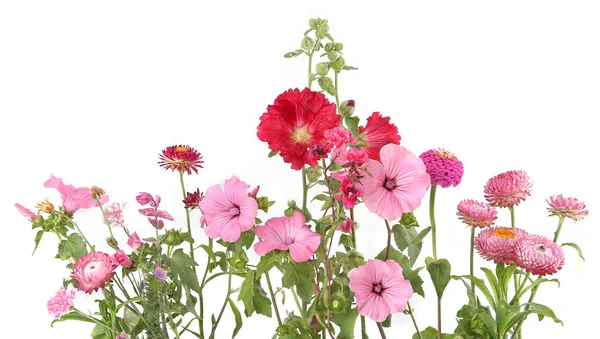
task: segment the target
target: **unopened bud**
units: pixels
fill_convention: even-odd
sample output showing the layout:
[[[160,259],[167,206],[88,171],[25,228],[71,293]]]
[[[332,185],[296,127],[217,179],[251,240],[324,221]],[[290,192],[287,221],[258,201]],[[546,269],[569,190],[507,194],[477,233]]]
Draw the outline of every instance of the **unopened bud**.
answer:
[[[116,250],[118,250],[118,244],[117,240],[113,237],[108,237],[106,240],[108,245],[112,248]]]
[[[344,117],[348,117],[352,116],[355,110],[355,101],[353,100],[346,100],[348,101],[343,101],[340,105],[340,114]]]
[[[90,189],[90,191],[91,195],[94,200],[101,200],[102,198],[106,193],[103,189],[97,186],[92,186]]]

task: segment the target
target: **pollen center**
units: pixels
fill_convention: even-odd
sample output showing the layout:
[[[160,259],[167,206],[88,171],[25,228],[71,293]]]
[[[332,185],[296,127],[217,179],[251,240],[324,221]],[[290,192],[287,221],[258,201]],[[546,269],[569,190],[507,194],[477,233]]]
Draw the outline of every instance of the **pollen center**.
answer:
[[[294,129],[294,131],[292,135],[292,139],[297,142],[306,142],[310,140],[311,139],[311,135],[310,135],[306,126],[299,126]]]
[[[435,152],[437,156],[450,160],[453,159],[454,155],[453,153],[447,150],[442,148],[438,148]]]
[[[504,238],[511,239],[517,236],[516,235],[516,234],[510,230],[508,229],[498,229],[493,232],[494,236],[502,237]]]
[[[382,287],[381,283],[380,283],[373,285],[373,289],[372,291],[377,294],[380,294],[383,290],[383,285]]]
[[[384,183],[383,187],[390,191],[396,187],[395,181],[391,179],[387,178],[386,178],[384,182]]]
[[[176,147],[175,151],[180,152],[188,152],[188,149],[184,147]]]

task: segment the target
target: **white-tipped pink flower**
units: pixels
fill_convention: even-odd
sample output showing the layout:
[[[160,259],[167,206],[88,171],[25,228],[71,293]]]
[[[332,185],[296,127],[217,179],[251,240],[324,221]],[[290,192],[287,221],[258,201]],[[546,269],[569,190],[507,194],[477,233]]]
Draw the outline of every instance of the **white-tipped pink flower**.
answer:
[[[515,250],[515,260],[518,266],[533,274],[542,276],[555,273],[563,267],[565,260],[562,248],[546,237],[541,235],[528,235],[520,239],[516,245]]]
[[[497,211],[489,205],[471,199],[467,199],[460,202],[457,207],[457,216],[466,224],[473,227],[485,228],[486,227],[492,226],[497,218]]]
[[[120,203],[114,202],[104,208],[105,220],[105,224],[106,222],[109,226],[116,227],[124,227],[124,217],[123,210],[126,203]]]
[[[520,170],[512,170],[497,175],[493,178],[489,179],[484,188],[485,199],[492,205],[505,208],[515,206],[526,199],[526,197],[530,195],[532,186],[530,182],[528,174],[524,171]]]
[[[78,289],[90,294],[94,291],[104,287],[105,283],[109,282],[115,273],[114,270],[117,266],[112,263],[111,257],[107,254],[100,252],[91,252],[81,257],[75,264],[72,272],[71,277],[77,281],[75,285]]]
[[[51,314],[57,319],[69,312],[69,310],[73,303],[75,296],[75,290],[71,290],[67,291],[64,287],[61,287],[55,294],[47,303],[47,309],[50,315]]]
[[[548,211],[550,212],[549,216],[558,216],[562,218],[569,218],[575,221],[581,220],[588,215],[589,211],[584,203],[575,198],[567,197],[569,198],[563,197],[561,194],[549,197],[546,202],[549,204]]]
[[[515,254],[515,246],[521,238],[527,236],[527,232],[517,228],[499,227],[488,227],[480,232],[475,239],[474,244],[475,248],[484,259],[493,261],[496,263],[500,263],[510,265],[516,261]]]

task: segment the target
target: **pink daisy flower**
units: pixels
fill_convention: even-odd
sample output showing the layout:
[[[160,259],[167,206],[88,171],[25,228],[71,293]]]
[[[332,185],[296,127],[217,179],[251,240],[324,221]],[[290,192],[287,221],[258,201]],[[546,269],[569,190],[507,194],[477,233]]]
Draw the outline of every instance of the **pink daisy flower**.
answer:
[[[460,202],[457,207],[457,216],[466,224],[470,226],[482,228],[488,227],[494,225],[494,222],[497,218],[497,213],[496,209],[487,204],[482,203],[471,199],[467,199]]]
[[[124,218],[123,209],[126,203],[119,203],[115,202],[105,207],[104,210],[106,221],[110,226],[115,227],[124,227]]]
[[[548,238],[541,235],[528,235],[520,239],[516,245],[515,250],[515,260],[518,266],[533,274],[542,276],[555,273],[563,267],[565,260],[562,248]]]
[[[81,257],[75,264],[72,272],[71,277],[77,281],[75,285],[78,289],[90,294],[94,291],[104,287],[105,283],[109,282],[115,273],[114,270],[117,266],[113,264],[111,257],[107,254],[100,252],[91,252]]]
[[[584,203],[579,201],[575,198],[566,198],[559,194],[551,197],[546,200],[550,207],[547,208],[550,213],[549,216],[558,216],[561,218],[569,218],[576,222],[583,219],[584,217],[588,215],[589,211]]]
[[[515,246],[520,239],[528,235],[527,232],[517,228],[501,227],[488,227],[480,232],[475,239],[474,244],[475,248],[484,259],[493,261],[498,264],[499,263],[510,265],[515,262]]]
[[[111,256],[111,261],[112,259],[113,264],[121,266],[127,268],[131,269],[134,265],[131,259],[127,256],[123,250],[119,250]]]
[[[413,291],[410,281],[404,279],[402,273],[402,269],[400,265],[392,260],[383,261],[375,259],[376,260],[370,260],[365,264],[350,271],[348,275],[349,281],[349,289],[354,292],[359,313],[377,322],[382,322],[391,314],[402,312],[406,309],[407,301],[412,297]]]
[[[524,201],[531,192],[532,184],[530,183],[528,174],[524,171],[520,170],[512,170],[497,175],[493,178],[489,179],[484,188],[485,199],[493,206],[502,207],[510,207],[518,205],[522,201]]]
[[[462,162],[452,153],[444,149],[441,148],[436,150],[429,150],[421,154],[420,157],[425,165],[428,173],[430,176],[432,186],[438,185],[444,188],[452,186],[457,186],[461,181],[464,171]]]
[[[203,168],[201,164],[203,163],[202,156],[198,151],[191,147],[186,145],[177,145],[168,147],[159,155],[160,161],[158,162],[160,166],[168,170],[182,172],[186,172],[189,176],[193,170],[197,174],[199,168]]]
[[[256,200],[248,194],[249,185],[239,179],[233,175],[230,179],[226,180],[223,188],[218,184],[213,186],[208,189],[206,195],[199,204],[206,224],[205,232],[207,236],[214,239],[219,238],[227,242],[236,242],[240,237],[242,232],[250,230],[254,224],[258,211],[258,206]]]
[[[398,145],[400,142],[401,138],[395,125],[390,123],[390,117],[384,117],[378,112],[374,112],[368,119],[365,127],[359,126],[359,134],[364,135],[363,139],[367,144],[367,146],[363,148],[371,159],[379,161],[380,159],[380,151],[382,147],[390,143]]]
[[[319,245],[321,240],[321,235],[310,230],[306,224],[304,215],[296,210],[291,217],[277,217],[269,219],[264,226],[257,226],[255,229],[256,235],[263,240],[253,245],[256,253],[262,256],[274,250],[289,251],[292,258],[295,262],[304,262],[308,260],[312,257]]]
[[[138,237],[137,232],[133,232],[129,237],[127,243],[133,250],[136,250],[145,243]]]
[[[73,303],[75,296],[75,290],[71,290],[67,291],[64,287],[60,287],[60,288],[55,294],[47,303],[47,307],[48,313],[53,315],[57,319],[69,312],[69,310]]]
[[[430,184],[430,179],[422,160],[402,146],[391,144],[382,147],[379,154],[381,162],[371,159],[366,165],[367,175],[361,179],[362,185],[358,185],[362,193],[362,200],[370,211],[387,220],[399,219],[403,213],[414,211],[420,204]]]
[[[73,213],[79,209],[83,208],[84,209],[90,208],[97,205],[97,203],[94,199],[89,188],[76,188],[72,185],[65,185],[61,178],[57,178],[52,175],[44,184],[44,187],[56,189],[61,195],[63,205],[66,211]],[[108,195],[103,195],[101,202],[102,204],[106,203],[109,199]]]

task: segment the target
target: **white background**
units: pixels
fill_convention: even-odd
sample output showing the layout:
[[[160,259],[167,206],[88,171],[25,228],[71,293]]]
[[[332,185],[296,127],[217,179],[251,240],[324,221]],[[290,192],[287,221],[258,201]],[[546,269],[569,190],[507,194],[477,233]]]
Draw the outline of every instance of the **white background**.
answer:
[[[455,207],[462,198],[483,199],[483,186],[489,177],[513,168],[527,170],[534,183],[533,195],[516,210],[518,227],[552,237],[557,219],[547,217],[545,198],[558,193],[579,198],[591,209],[590,216],[581,223],[566,222],[560,240],[579,242],[588,261],[582,262],[572,250],[566,249],[566,266],[557,275],[563,285],[548,285],[540,290],[538,301],[553,307],[566,326],[530,318],[523,332],[529,338],[580,338],[596,327],[597,281],[592,281],[598,264],[597,132],[600,80],[600,12],[596,1],[507,1],[500,3],[466,1],[389,4],[370,1],[368,5],[351,2],[261,2],[51,1],[7,1],[0,3],[0,93],[2,176],[1,208],[3,217],[2,268],[2,337],[86,338],[93,327],[82,323],[61,323],[52,328],[45,304],[68,274],[62,262],[53,258],[57,245],[55,237],[45,236],[36,254],[32,256],[34,232],[12,206],[16,201],[30,208],[47,196],[58,206],[59,194],[42,186],[51,173],[78,187],[98,185],[107,190],[113,201],[127,201],[126,224],[144,236],[153,231],[138,211],[134,197],[140,190],[162,195],[165,206],[177,219],[167,227],[185,227],[177,174],[161,170],[156,163],[161,149],[172,144],[189,144],[202,152],[206,163],[200,174],[186,178],[189,191],[222,182],[234,174],[278,202],[266,218],[280,215],[288,199],[301,199],[300,176],[279,158],[267,159],[268,147],[255,137],[259,118],[276,96],[289,88],[306,87],[306,58],[284,59],[283,53],[297,49],[310,17],[328,18],[333,37],[343,43],[346,62],[360,69],[340,75],[340,98],[356,100],[357,115],[364,119],[374,111],[390,116],[399,129],[403,145],[418,154],[430,148],[446,147],[464,162],[465,174],[461,186],[438,190],[437,208],[439,255],[450,259],[456,275],[468,272],[468,230],[455,217]],[[358,248],[369,258],[385,246],[385,225],[362,206],[356,210],[360,224]],[[427,299],[415,296],[412,301],[420,327],[435,326],[435,297],[429,278],[424,275]],[[451,281],[444,299],[444,329],[450,333],[455,327],[454,315],[465,300],[463,284]],[[107,234],[96,209],[76,214],[85,233],[107,251],[101,240]],[[256,315],[245,321],[241,338],[270,338],[277,321]],[[392,338],[408,338],[414,332],[408,316],[398,315],[388,335]],[[216,313],[222,302],[222,288],[210,291],[209,311]],[[227,310],[218,337],[229,337],[233,316]],[[75,304],[84,310],[96,296],[79,292]],[[423,227],[429,225],[425,205],[416,212]],[[194,234],[199,242],[206,240],[194,214]],[[508,211],[501,210],[498,224],[509,225]],[[368,329],[372,338],[379,337],[371,321]],[[428,237],[423,257],[431,253]],[[490,265],[478,259],[476,266]],[[294,309],[289,298],[286,307]]]

